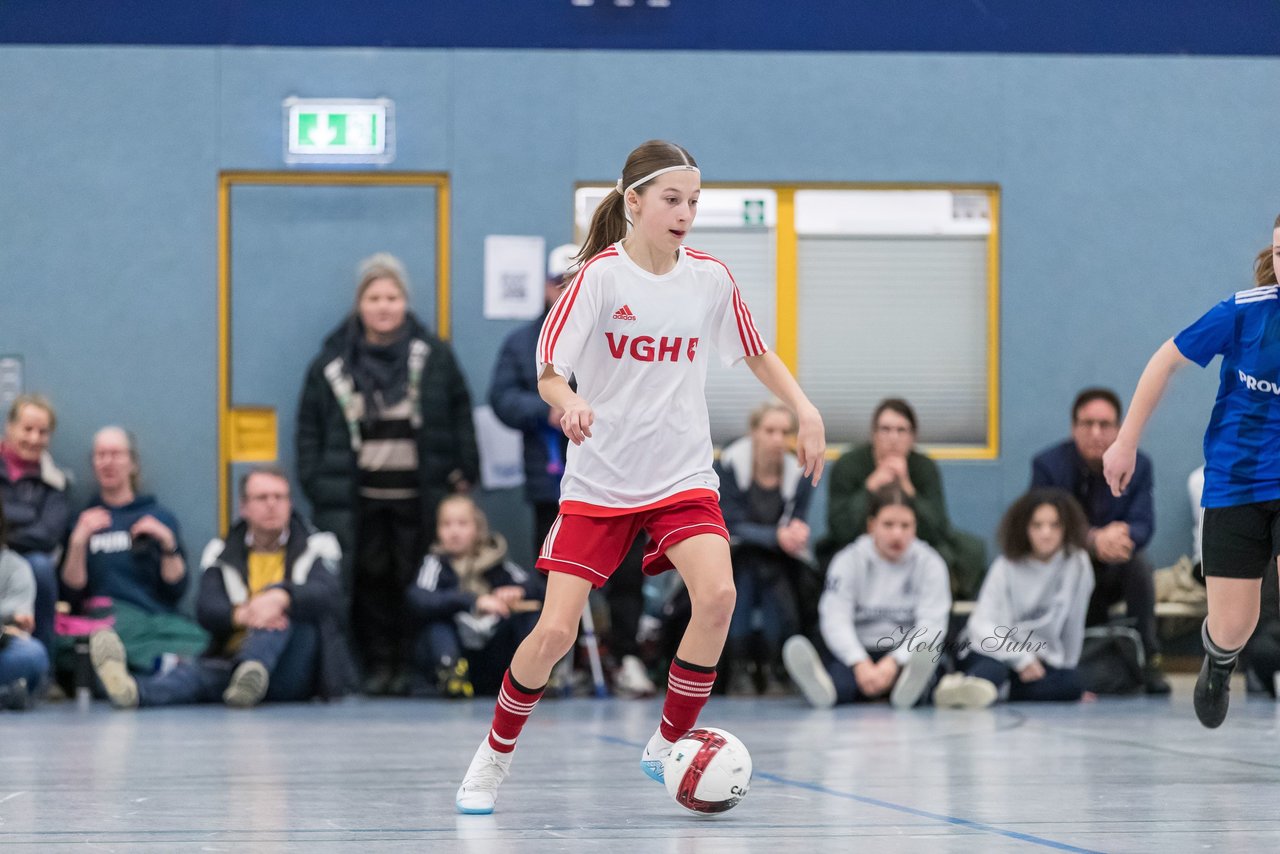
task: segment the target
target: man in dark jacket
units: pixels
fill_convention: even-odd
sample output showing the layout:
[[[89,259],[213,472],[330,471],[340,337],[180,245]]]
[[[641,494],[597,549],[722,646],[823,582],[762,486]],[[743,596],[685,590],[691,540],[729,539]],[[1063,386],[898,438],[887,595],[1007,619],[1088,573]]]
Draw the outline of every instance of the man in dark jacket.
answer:
[[[1146,657],[1145,688],[1148,693],[1165,694],[1171,690],[1158,665],[1158,647],[1154,618],[1155,597],[1153,569],[1142,552],[1154,532],[1152,463],[1149,457],[1139,451],[1134,476],[1124,495],[1114,498],[1102,475],[1102,456],[1118,435],[1122,411],[1119,397],[1110,389],[1092,388],[1080,392],[1072,406],[1072,438],[1038,454],[1033,462],[1031,487],[1059,487],[1074,496],[1084,509],[1089,522],[1088,546],[1095,573],[1095,584],[1086,619],[1087,626],[1107,623],[1110,606],[1124,600],[1128,617],[1136,621]]]
[[[335,536],[316,530],[292,510],[288,478],[282,470],[265,466],[253,469],[240,481],[241,520],[231,528],[225,540],[214,538],[205,549],[196,617],[213,638],[205,656],[195,662],[181,662],[166,673],[135,680],[128,672],[123,644],[113,631],[95,632],[90,641],[90,659],[113,705],[122,708],[224,701],[234,707],[251,707],[262,701],[301,701],[316,696],[327,698],[343,695],[352,680],[352,670],[341,629],[342,595],[338,572],[341,555]]]
[[[509,427],[522,433],[526,498],[534,512],[533,554],[537,555],[558,514],[561,482],[568,442],[560,426],[562,411],[554,410],[539,395],[537,385],[536,344],[547,313],[561,293],[578,246],[566,244],[555,248],[549,255],[544,311],[541,317],[512,331],[504,341],[494,369],[489,395],[489,402],[497,418]]]

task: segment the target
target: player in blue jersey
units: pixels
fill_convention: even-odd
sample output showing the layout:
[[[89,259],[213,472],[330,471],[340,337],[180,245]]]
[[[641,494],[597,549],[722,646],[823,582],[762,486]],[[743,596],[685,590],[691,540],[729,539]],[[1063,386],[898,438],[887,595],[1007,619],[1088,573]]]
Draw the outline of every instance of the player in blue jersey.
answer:
[[[1143,429],[1174,372],[1191,361],[1203,367],[1221,354],[1220,386],[1204,439],[1205,483],[1201,501],[1205,509],[1202,544],[1209,610],[1201,631],[1206,654],[1195,688],[1194,705],[1198,720],[1209,729],[1219,726],[1227,715],[1229,681],[1239,653],[1254,630],[1259,615],[1261,582],[1266,568],[1280,553],[1280,287],[1276,284],[1280,262],[1280,216],[1273,226],[1272,245],[1260,253],[1255,263],[1255,287],[1236,294],[1212,307],[1203,317],[1158,348],[1139,380],[1129,412],[1116,440],[1104,455],[1104,476],[1115,495],[1123,493],[1134,471],[1136,450]]]

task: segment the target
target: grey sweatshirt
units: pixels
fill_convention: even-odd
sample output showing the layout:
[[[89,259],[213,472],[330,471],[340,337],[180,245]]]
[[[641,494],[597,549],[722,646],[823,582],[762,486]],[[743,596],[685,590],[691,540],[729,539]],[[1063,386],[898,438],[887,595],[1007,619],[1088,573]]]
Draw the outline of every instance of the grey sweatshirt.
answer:
[[[15,552],[6,548],[0,548],[0,624],[7,624],[18,614],[33,614],[36,591],[34,575],[27,561]]]
[[[970,650],[1001,661],[1017,671],[1038,659],[1055,668],[1075,668],[1081,653],[1087,607],[1094,587],[1094,574],[1088,555],[1081,549],[1069,555],[1061,550],[1046,562],[1029,557],[1014,562],[1002,556],[994,561],[982,585],[976,605],[962,637]]]
[[[891,562],[877,550],[870,535],[865,533],[834,556],[829,567],[826,586],[819,603],[820,630],[827,647],[838,660],[850,667],[870,657],[868,651],[890,651],[899,664],[905,664],[915,646],[932,645],[938,651],[947,631],[951,600],[949,575],[944,561],[934,548],[917,539],[897,562]]]

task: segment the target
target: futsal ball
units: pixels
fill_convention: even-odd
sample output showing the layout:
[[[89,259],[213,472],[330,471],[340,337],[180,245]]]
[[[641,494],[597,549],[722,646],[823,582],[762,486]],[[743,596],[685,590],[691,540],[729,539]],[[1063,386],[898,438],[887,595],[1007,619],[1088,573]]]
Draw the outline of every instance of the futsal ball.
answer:
[[[676,741],[664,765],[664,781],[668,792],[679,805],[695,813],[709,814],[724,812],[736,806],[749,791],[752,774],[752,762],[747,748],[737,737],[723,730],[714,728],[699,728],[689,732]]]

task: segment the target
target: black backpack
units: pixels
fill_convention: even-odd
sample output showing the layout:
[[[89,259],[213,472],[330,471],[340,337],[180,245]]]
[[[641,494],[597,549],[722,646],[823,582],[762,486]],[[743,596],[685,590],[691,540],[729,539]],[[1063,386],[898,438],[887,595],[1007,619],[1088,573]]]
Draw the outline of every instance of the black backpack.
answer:
[[[1085,690],[1098,694],[1122,695],[1137,693],[1144,689],[1143,677],[1145,658],[1140,636],[1134,628],[1124,625],[1106,625],[1086,629],[1078,669],[1080,680]]]

